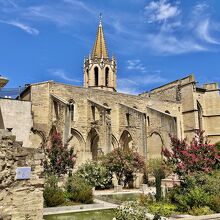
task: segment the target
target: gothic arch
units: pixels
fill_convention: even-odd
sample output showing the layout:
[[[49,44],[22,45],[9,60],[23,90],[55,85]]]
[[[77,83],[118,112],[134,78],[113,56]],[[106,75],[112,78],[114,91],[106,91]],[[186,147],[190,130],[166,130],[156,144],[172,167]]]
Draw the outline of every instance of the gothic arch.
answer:
[[[84,160],[83,155],[84,157],[85,147],[85,141],[81,133],[75,129],[72,128],[71,131],[71,137],[68,143],[68,147],[72,147],[73,148],[75,153],[76,153],[77,158],[76,160],[76,164],[79,164],[83,162]]]
[[[89,150],[92,154],[92,159],[96,159],[98,155],[98,149],[99,135],[97,131],[95,130],[97,129],[92,128],[88,134],[87,139],[87,150]]]
[[[119,144],[115,136],[113,135],[111,135],[111,150],[112,150],[119,147]]]
[[[161,158],[162,156],[162,149],[164,145],[164,142],[162,137],[160,133],[156,131],[152,132],[151,133],[148,137],[147,142],[147,157],[150,158]]]
[[[122,147],[124,149],[131,148],[133,144],[133,140],[131,134],[126,130],[124,130],[121,136],[119,141],[120,147]]]

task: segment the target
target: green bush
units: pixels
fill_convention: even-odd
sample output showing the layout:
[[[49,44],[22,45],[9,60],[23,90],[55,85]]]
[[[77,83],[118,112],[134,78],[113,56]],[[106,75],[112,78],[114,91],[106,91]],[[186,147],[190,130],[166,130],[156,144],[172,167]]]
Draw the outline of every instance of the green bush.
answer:
[[[84,203],[86,204],[94,202],[93,201],[93,197],[92,188],[89,184],[85,182],[85,180],[75,175],[73,176],[68,178],[65,188],[66,190],[66,196],[72,201]]]
[[[52,207],[60,205],[65,202],[64,194],[61,188],[58,187],[58,178],[56,176],[52,175],[46,181],[46,182],[43,194],[45,205],[48,207]]]
[[[76,175],[82,178],[89,184],[97,189],[107,189],[112,187],[112,173],[103,165],[102,165],[100,161],[87,161],[86,163],[79,167],[79,168],[76,173]]]
[[[139,205],[146,206],[153,203],[154,201],[155,203],[155,197],[153,195],[149,194],[148,195],[140,194],[139,200],[137,201],[141,204]]]
[[[190,211],[189,209],[189,214],[194,216],[205,215],[213,214],[214,212],[207,206],[203,206],[205,207],[193,207]]]
[[[200,187],[196,187],[192,189],[185,195],[187,203],[190,207],[195,207],[206,206],[211,204],[211,196],[207,193],[201,188]]]
[[[131,202],[126,202],[124,203],[116,209],[116,216],[115,216],[117,220],[148,220],[147,213],[147,209],[144,207],[139,205],[139,203],[129,201]]]
[[[216,195],[212,197],[212,201],[210,207],[212,210],[218,213],[220,213],[220,196],[218,195]]]
[[[218,150],[220,151],[220,141],[215,144]]]
[[[154,214],[155,215],[163,216],[168,217],[175,213],[177,211],[177,207],[175,205],[167,203],[161,202],[156,202],[158,203],[154,203],[147,206],[148,209],[150,213]]]
[[[193,188],[197,186],[199,186],[206,192],[207,192],[212,195],[220,194],[220,183],[219,185],[220,179],[220,171],[218,170],[216,170],[211,173],[207,174],[202,173],[204,172],[194,173],[194,175],[188,176],[187,177],[184,182],[184,187],[190,189],[188,188]]]
[[[172,203],[177,205],[178,211],[185,212],[186,212],[192,208],[193,207],[199,207],[206,206],[210,206],[211,202],[212,202],[212,198],[210,194],[206,192],[200,187],[195,186],[195,187],[187,189],[186,188],[176,187],[172,189],[169,193],[169,196]]]

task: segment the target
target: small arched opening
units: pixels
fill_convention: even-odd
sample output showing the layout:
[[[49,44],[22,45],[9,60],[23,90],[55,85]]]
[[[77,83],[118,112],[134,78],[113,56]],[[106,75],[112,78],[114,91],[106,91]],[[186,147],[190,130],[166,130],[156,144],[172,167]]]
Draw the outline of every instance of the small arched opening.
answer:
[[[98,67],[95,67],[94,70],[94,74],[95,86],[98,86],[99,76],[99,72]]]
[[[107,66],[105,69],[105,86],[108,87],[109,85],[109,69]]]

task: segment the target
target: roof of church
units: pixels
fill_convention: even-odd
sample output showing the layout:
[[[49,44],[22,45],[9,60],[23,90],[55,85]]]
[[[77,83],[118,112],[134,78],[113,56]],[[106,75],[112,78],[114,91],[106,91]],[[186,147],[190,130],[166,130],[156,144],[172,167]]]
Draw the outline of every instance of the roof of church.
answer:
[[[92,52],[92,58],[108,58],[108,53],[105,40],[104,36],[103,25],[102,27],[101,15],[100,18],[100,22],[98,27],[97,36],[96,34],[96,39]]]

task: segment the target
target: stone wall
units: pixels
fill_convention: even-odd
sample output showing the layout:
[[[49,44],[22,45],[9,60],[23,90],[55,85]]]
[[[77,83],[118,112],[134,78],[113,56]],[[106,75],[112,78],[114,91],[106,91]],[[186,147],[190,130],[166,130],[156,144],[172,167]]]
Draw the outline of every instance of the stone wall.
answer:
[[[195,135],[195,130],[198,129],[205,130],[205,136],[206,134],[213,144],[220,140],[220,97],[219,92],[220,90],[217,83],[211,83],[205,84],[201,87],[198,86],[193,75],[189,76],[184,78],[167,84],[152,90],[148,93],[141,94],[142,97],[150,97],[157,98],[160,102],[161,100],[174,101],[178,101],[181,105],[181,109],[182,119],[183,125],[177,127],[183,127],[184,137],[187,137],[188,140],[191,140]]]
[[[44,181],[42,176],[43,170],[41,163],[41,160],[43,155],[41,149],[26,148],[22,147],[22,143],[15,140],[15,136],[10,132],[4,130],[0,130],[0,219],[7,220],[43,220],[43,187]],[[31,174],[30,179],[24,180],[17,180],[15,179],[17,167],[31,167]]]
[[[12,132],[16,137],[17,141],[22,141],[24,146],[27,147],[31,147],[31,142],[30,144],[29,138],[30,132],[33,125],[33,122],[31,112],[31,102],[29,101],[24,101],[9,99],[2,99],[1,97],[0,102],[1,111],[3,122],[2,121],[3,125],[2,128],[6,129],[7,128],[12,128]]]
[[[147,156],[147,138],[149,131],[146,122],[146,117],[155,117],[146,110],[148,106],[158,110],[159,114],[156,114],[157,120],[167,123],[160,131],[164,139],[168,140],[168,134],[170,130],[166,131],[166,128],[172,126],[173,120],[176,117],[178,128],[174,130],[181,138],[182,132],[181,123],[182,119],[181,110],[181,105],[176,101],[159,100],[153,97],[131,95],[95,89],[79,87],[49,81],[43,83],[33,84],[29,90],[31,94],[32,109],[34,122],[34,128],[44,131],[45,134],[48,135],[52,126],[56,127],[58,131],[62,134],[64,143],[69,140],[69,145],[73,146],[77,154],[77,165],[85,162],[85,160],[94,158],[99,153],[106,153],[118,146],[124,147],[133,146],[137,148],[142,155]],[[152,124],[151,129],[158,130],[158,125],[156,122]],[[73,105],[73,117],[71,117],[70,105]],[[165,112],[169,110],[170,116]],[[172,120],[166,120],[167,117]],[[28,97],[25,94],[24,98]]]

